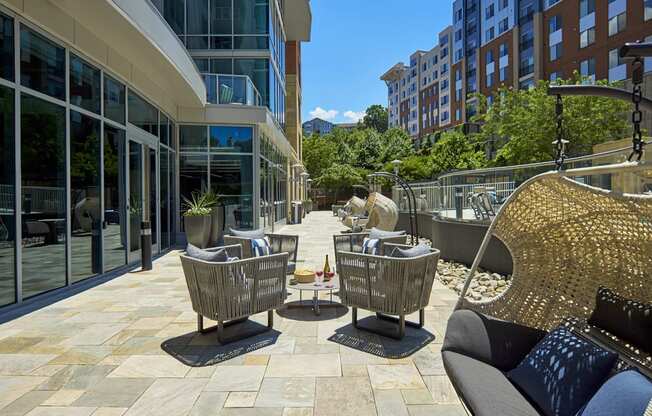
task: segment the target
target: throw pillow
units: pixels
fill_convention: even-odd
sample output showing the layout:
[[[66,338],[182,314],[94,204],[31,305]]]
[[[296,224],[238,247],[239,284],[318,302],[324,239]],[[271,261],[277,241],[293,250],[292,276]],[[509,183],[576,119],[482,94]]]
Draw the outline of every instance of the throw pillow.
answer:
[[[272,254],[272,251],[269,239],[266,237],[256,239],[251,240],[252,247],[252,251],[256,257],[267,256]]]
[[[374,227],[374,228],[371,229],[369,234],[369,238],[374,239],[386,238],[391,237],[397,237],[405,235],[405,231],[386,231],[378,229]]]
[[[591,397],[598,389],[607,377],[616,360],[617,355],[598,347],[591,343],[579,338],[567,329],[560,327],[547,334],[533,349],[516,368],[508,372],[508,377],[547,416],[566,416],[575,415],[578,411]]]
[[[407,258],[416,257],[424,255],[429,254],[431,251],[430,247],[424,244],[420,244],[416,246],[408,249],[402,249],[398,247],[395,247],[390,254],[390,257],[399,258]]]
[[[597,294],[596,307],[588,321],[589,324],[599,327],[624,340],[632,343],[646,351],[652,354],[652,304],[647,304],[622,297],[609,289],[604,287],[600,287]]]
[[[214,251],[210,251],[201,249],[189,243],[186,249],[186,255],[189,257],[209,262],[226,262],[228,259],[228,255],[225,249],[221,249]]]
[[[380,240],[378,239],[374,239],[365,237],[363,241],[362,248],[362,253],[365,254],[376,255],[378,251],[380,244]]]
[[[618,374],[609,379],[598,391],[591,399],[579,416],[609,416],[613,415],[626,416],[643,416],[648,414],[652,414],[652,382],[638,372],[633,370],[629,370]]]
[[[251,231],[241,230],[236,230],[231,228],[230,231],[232,236],[253,239],[261,239],[265,237],[264,229],[259,229]]]

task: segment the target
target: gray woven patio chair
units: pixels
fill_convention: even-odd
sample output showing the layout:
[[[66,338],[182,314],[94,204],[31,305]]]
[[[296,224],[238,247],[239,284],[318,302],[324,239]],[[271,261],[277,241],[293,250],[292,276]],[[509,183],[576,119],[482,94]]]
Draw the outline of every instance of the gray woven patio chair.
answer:
[[[404,258],[384,257],[397,247],[408,248],[411,246],[385,243],[380,256],[340,251],[337,262],[340,284],[339,296],[342,304],[352,308],[352,321],[353,327],[401,340],[405,334],[405,325],[420,328],[424,326],[424,309],[428,304],[440,254],[439,250],[431,249],[430,253],[418,257]],[[398,323],[398,332],[389,332],[360,326],[357,321],[357,308],[376,312],[377,318]],[[419,311],[419,323],[407,322],[404,316]]]
[[[283,306],[286,296],[286,278],[288,259],[288,253],[282,253],[267,256],[222,263],[207,262],[181,255],[181,261],[189,292],[193,309],[198,315],[198,332],[205,333],[216,329],[219,343],[225,344],[265,332],[273,328],[273,311]],[[268,315],[268,325],[264,330],[240,334],[227,339],[224,335],[224,328],[246,321],[248,317],[266,311]],[[235,257],[242,253],[240,245],[226,246],[229,256]],[[205,329],[203,325],[204,317],[218,322],[215,327]],[[208,249],[214,251],[220,248]]]
[[[345,251],[347,252],[360,253],[362,252],[363,242],[365,238],[369,237],[369,232],[362,232],[358,233],[351,233],[335,235],[333,236],[335,257],[336,263],[338,258],[338,254]],[[383,246],[388,243],[395,244],[406,244],[407,235],[402,235],[400,236],[388,237],[380,238],[379,247],[380,253],[383,253]]]
[[[299,239],[298,235],[269,234],[264,235],[269,238],[272,251],[272,253],[288,253],[289,257],[288,268],[288,274],[294,273],[296,267]],[[242,258],[246,259],[254,257],[254,255],[250,238],[229,235],[224,237],[225,245],[240,245],[242,249]]]

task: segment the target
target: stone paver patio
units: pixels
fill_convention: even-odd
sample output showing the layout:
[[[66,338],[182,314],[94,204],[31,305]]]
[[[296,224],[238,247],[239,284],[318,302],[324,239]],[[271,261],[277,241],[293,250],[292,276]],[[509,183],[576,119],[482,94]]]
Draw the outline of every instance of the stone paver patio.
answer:
[[[201,345],[215,341],[215,334],[196,335],[196,316],[192,310],[177,251],[155,261],[154,271],[131,273],[0,326],[0,415],[58,416],[211,415],[345,416],[464,415],[463,410],[443,370],[440,353],[446,322],[456,300],[455,294],[436,281],[426,315],[426,330],[435,336],[433,341],[406,359],[386,359],[329,341],[336,329],[350,325],[350,312],[338,313],[342,308],[323,309],[321,317],[314,317],[309,309],[301,310],[301,319],[282,313],[275,315],[275,327],[280,333],[274,344],[211,366],[190,368],[160,348],[164,341],[187,334],[190,345]],[[343,228],[330,212],[312,212],[301,225],[287,226],[276,232],[300,235],[299,267],[321,267],[326,253],[334,266],[332,235]],[[291,290],[289,301],[298,300],[298,294]],[[266,317],[262,314],[253,319],[263,323]]]

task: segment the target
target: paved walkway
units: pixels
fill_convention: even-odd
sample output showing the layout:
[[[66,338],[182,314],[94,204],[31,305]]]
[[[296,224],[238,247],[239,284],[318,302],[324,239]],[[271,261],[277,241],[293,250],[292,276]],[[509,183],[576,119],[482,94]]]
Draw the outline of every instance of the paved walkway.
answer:
[[[407,358],[393,359],[379,357],[329,340],[337,331],[350,326],[350,313],[344,308],[325,309],[320,317],[315,317],[310,310],[282,310],[275,316],[275,327],[280,333],[273,344],[212,366],[190,367],[173,358],[160,347],[162,343],[183,335],[190,345],[203,346],[215,344],[215,334],[196,335],[196,317],[191,308],[177,252],[173,252],[155,262],[154,271],[127,274],[107,283],[0,326],[0,414],[37,416],[204,415],[348,416],[383,415],[463,415],[462,408],[444,373],[439,352],[447,318],[456,299],[453,293],[436,282],[426,316],[426,328],[435,339]],[[306,267],[321,267],[326,253],[332,254],[332,234],[342,230],[336,218],[328,212],[313,212],[302,225],[284,227],[280,232],[300,235],[300,257]],[[364,343],[384,343],[379,337],[353,332]],[[263,322],[263,315],[254,318]]]

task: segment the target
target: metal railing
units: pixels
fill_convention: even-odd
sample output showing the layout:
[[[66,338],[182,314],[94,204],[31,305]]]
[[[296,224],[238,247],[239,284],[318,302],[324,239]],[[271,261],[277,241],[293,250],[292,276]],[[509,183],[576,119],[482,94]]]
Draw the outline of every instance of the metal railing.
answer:
[[[64,188],[42,187],[23,187],[21,191],[23,203],[22,211],[26,213],[37,212],[65,212],[66,208],[66,194]],[[0,212],[14,212],[15,189],[12,185],[0,184]]]
[[[236,75],[218,74],[202,73],[202,77],[206,86],[207,94],[207,101],[211,104],[231,104],[251,106],[262,106],[262,97],[249,77],[245,75]]]
[[[471,196],[483,192],[488,194],[493,205],[498,206],[521,184],[531,177],[556,168],[554,160],[529,164],[454,172],[439,176],[435,181],[412,183],[410,184],[420,202],[419,210],[450,218],[456,218],[460,211],[464,213],[462,219],[471,219],[475,217],[471,205]],[[652,192],[652,171],[648,176],[630,177],[631,174],[613,175],[607,174],[572,178],[580,182],[605,189],[614,190],[617,186],[621,192],[646,193]],[[564,166],[567,169],[611,164],[626,161],[631,148],[627,147],[595,154],[567,159]],[[399,187],[392,187],[392,198],[401,211],[407,211],[407,194]],[[458,201],[463,205],[459,211]],[[628,189],[621,189],[627,185]]]

